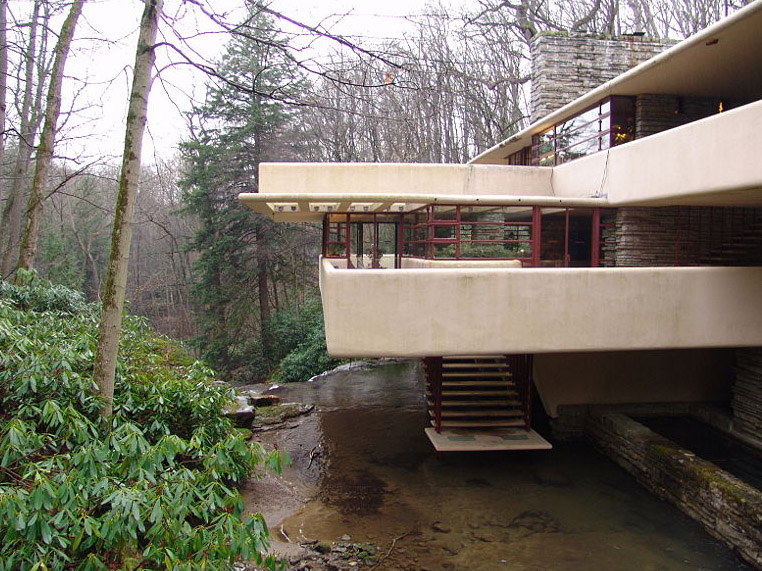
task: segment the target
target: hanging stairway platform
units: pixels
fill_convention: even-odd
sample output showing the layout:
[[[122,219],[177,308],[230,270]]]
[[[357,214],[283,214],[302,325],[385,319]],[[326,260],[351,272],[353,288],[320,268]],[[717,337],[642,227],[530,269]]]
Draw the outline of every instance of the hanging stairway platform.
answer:
[[[552,446],[531,428],[531,355],[491,355],[432,357],[424,359],[427,382],[427,404],[432,427],[425,430],[437,451],[517,450],[548,449]]]
[[[531,429],[528,431],[523,428],[493,429],[487,430],[463,429],[444,429],[438,433],[434,427],[427,427],[425,432],[437,452],[531,450],[545,450],[552,449],[552,445],[535,431]]]

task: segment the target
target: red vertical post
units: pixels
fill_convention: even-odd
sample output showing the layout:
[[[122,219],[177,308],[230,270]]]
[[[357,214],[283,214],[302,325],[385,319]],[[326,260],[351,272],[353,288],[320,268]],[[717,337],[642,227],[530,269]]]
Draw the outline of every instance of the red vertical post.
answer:
[[[402,265],[402,258],[405,246],[404,239],[404,230],[405,218],[404,214],[400,213],[399,215],[399,222],[397,226],[398,231],[396,259],[396,267],[401,269]]]
[[[527,431],[531,429],[531,393],[532,371],[533,359],[531,354],[514,354],[512,355],[505,355],[507,365],[511,373],[514,384],[518,393],[521,404],[523,414],[524,426]]]
[[[434,207],[430,205],[426,207],[427,218],[426,239],[425,248],[426,254],[426,258],[430,259],[434,259],[434,244],[433,246],[434,232],[435,232],[433,223],[434,219]]]
[[[378,253],[379,237],[379,231],[377,213],[373,212],[373,234],[371,250],[371,268],[376,269],[380,268],[380,258]]]
[[[460,260],[461,254],[461,208],[459,205],[455,207],[455,241],[456,239],[455,248],[455,258]]]
[[[322,227],[322,240],[321,255],[326,258],[327,255],[327,245],[329,234],[329,225],[328,216],[326,213],[323,218]]]
[[[601,230],[601,213],[600,208],[593,208],[592,218],[591,261],[591,267],[600,267]]]
[[[541,210],[539,206],[534,206],[532,212],[532,267],[540,267],[541,234]]]
[[[525,423],[525,427],[528,432],[531,428],[531,418],[532,396],[532,381],[533,355],[529,354],[525,355],[526,379],[526,395],[524,403]]]
[[[347,262],[347,268],[352,268],[351,259],[351,220],[349,214],[345,214],[344,228],[345,236],[345,254]]]
[[[424,366],[428,388],[432,401],[432,407],[434,426],[437,433],[441,433],[442,415],[442,357],[426,357],[424,360]]]
[[[563,267],[569,267],[569,233],[570,213],[569,208],[565,208],[565,220],[564,243],[564,252]]]

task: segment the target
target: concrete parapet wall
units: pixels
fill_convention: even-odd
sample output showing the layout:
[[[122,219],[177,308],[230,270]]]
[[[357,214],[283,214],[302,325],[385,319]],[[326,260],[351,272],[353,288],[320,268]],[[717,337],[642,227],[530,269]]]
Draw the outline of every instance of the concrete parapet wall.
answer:
[[[588,433],[598,447],[656,495],[671,502],[702,525],[707,532],[733,549],[745,560],[757,568],[762,569],[762,493],[711,463],[698,457],[626,416],[620,413],[593,411],[587,421]]]
[[[519,260],[497,260],[493,259],[475,260],[459,260],[437,259],[409,258],[402,258],[402,268],[410,269],[419,268],[517,268],[521,268],[523,263]]]
[[[606,197],[611,205],[619,207],[639,205],[648,206],[688,205],[719,206],[759,206],[762,202],[762,169],[758,156],[762,138],[762,100],[612,148],[606,151],[563,164],[553,169],[553,193],[560,197],[589,196]]]
[[[438,268],[386,270],[339,270],[322,260],[320,279],[329,354],[341,357],[420,357],[430,355],[497,354],[506,352],[535,353],[649,349],[762,346],[762,268],[574,268],[552,269],[528,268]]]
[[[550,185],[551,170],[547,168],[483,165],[369,163],[260,163],[259,168],[259,193],[264,194],[306,194],[314,195],[335,193],[468,195],[506,195],[551,196]]]

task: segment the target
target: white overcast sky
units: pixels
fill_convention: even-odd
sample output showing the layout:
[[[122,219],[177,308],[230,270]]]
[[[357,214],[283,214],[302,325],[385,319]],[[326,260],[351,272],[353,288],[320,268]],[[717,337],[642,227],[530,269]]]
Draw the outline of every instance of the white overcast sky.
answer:
[[[128,96],[138,26],[143,7],[142,0],[87,0],[75,39],[75,47],[67,64],[67,80],[64,88],[71,103],[73,93],[78,93],[73,105],[77,111],[61,129],[66,138],[59,149],[62,156],[86,158],[107,155],[117,161],[121,155]],[[385,0],[378,2],[355,0],[273,0],[271,6],[284,14],[309,24],[331,24],[333,33],[379,38],[400,37],[408,28],[404,16],[421,14],[428,0]],[[164,70],[151,91],[148,124],[143,157],[145,163],[172,158],[178,143],[187,135],[182,113],[189,110],[193,99],[202,100],[204,92],[204,78],[199,72],[193,73],[187,65]],[[189,11],[180,0],[165,0],[165,15],[178,18],[177,30],[169,30],[164,26],[165,35],[177,32],[186,35],[214,29],[205,18]],[[221,34],[211,34],[195,40],[196,51],[211,61],[222,51],[225,39]],[[240,3],[236,0],[212,0],[216,10],[233,9]],[[448,0],[445,4],[459,7],[475,0]],[[175,38],[170,35],[164,39],[176,43]]]

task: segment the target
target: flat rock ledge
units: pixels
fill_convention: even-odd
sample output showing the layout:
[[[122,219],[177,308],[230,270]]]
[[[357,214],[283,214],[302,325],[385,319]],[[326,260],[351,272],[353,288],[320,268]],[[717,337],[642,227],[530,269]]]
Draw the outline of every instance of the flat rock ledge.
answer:
[[[343,541],[329,543],[325,542],[317,542],[303,546],[303,552],[299,554],[286,559],[284,562],[286,571],[348,571],[356,569],[370,569],[376,567],[383,556],[379,548],[369,543],[355,543]],[[263,571],[253,563],[238,563],[234,565],[238,571]]]

